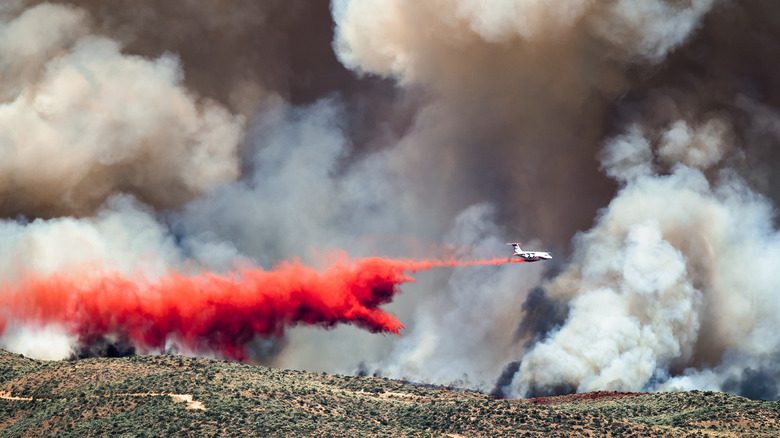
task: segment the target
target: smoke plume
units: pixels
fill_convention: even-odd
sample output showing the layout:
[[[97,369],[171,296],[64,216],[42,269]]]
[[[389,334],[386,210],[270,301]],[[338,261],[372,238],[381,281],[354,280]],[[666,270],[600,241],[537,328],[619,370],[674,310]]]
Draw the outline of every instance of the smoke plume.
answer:
[[[88,21],[83,11],[63,6],[44,4],[26,10],[15,18],[0,25],[3,36],[0,51],[3,78],[0,93],[4,100],[0,113],[2,155],[0,186],[0,212],[6,215],[52,216],[62,214],[87,214],[93,211],[111,194],[118,191],[136,194],[141,199],[155,206],[175,206],[238,176],[237,146],[241,136],[242,121],[220,105],[198,99],[182,87],[178,61],[170,55],[154,59],[146,59],[123,54],[117,41],[89,34]]]
[[[775,280],[771,271],[780,250],[769,200],[753,192],[742,179],[730,172],[718,173],[711,183],[703,172],[721,156],[721,131],[708,122],[695,130],[678,121],[658,136],[657,149],[638,126],[613,139],[606,147],[603,160],[606,172],[624,183],[620,191],[602,213],[595,227],[577,238],[571,265],[546,287],[550,295],[570,300],[569,316],[564,326],[526,353],[512,388],[519,394],[536,393],[559,385],[582,391],[599,389],[637,390],[684,387],[701,372],[733,353],[743,356],[743,366],[777,349],[776,341],[766,338],[766,328],[777,323],[772,299]],[[674,162],[672,168],[660,174],[656,162]],[[679,157],[677,147],[680,141],[686,142],[685,157]]]
[[[426,168],[410,177],[420,187],[452,186],[455,196],[442,206],[434,189],[420,193],[449,218],[465,208],[488,198],[500,206],[501,221],[508,223],[510,232],[531,234],[558,248],[566,248],[571,235],[590,226],[598,208],[607,203],[615,188],[592,164],[607,128],[611,102],[629,89],[628,68],[636,62],[654,63],[683,42],[714,2],[710,1],[683,2],[656,0],[637,5],[628,1],[597,2],[582,0],[552,2],[514,1],[397,2],[336,0],[333,4],[337,30],[334,46],[342,62],[359,72],[393,77],[406,87],[423,87],[431,100],[419,111],[413,127],[402,138],[397,153],[407,166]],[[523,217],[524,224],[513,224],[511,217]],[[564,216],[554,204],[568,206]]]
[[[0,293],[3,348],[49,359],[84,354],[175,351],[263,361],[277,366],[346,373],[365,372],[435,384],[451,384],[514,396],[596,390],[717,389],[763,398],[778,398],[777,273],[780,251],[777,223],[780,106],[778,5],[775,1],[661,0],[633,1],[427,0],[239,1],[89,0],[13,0],[0,4]],[[520,265],[506,263],[506,240],[553,252],[555,261]],[[322,259],[335,251],[347,252],[352,260],[321,266]],[[438,266],[449,267],[422,273],[410,284],[408,274]],[[374,336],[371,331],[397,331],[403,336]]]

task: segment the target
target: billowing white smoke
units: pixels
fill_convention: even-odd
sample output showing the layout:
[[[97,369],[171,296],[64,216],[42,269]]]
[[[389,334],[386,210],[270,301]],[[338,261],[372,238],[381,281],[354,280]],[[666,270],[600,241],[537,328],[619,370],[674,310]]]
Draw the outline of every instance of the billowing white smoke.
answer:
[[[110,194],[119,191],[133,193],[154,205],[175,206],[238,176],[237,146],[242,132],[242,121],[215,103],[201,102],[181,85],[182,75],[175,57],[167,56],[152,60],[122,54],[115,40],[89,35],[89,24],[84,11],[64,6],[43,4],[29,9],[12,20],[0,23],[0,70],[4,79],[0,85],[0,193],[0,211],[15,214],[51,215],[65,213],[85,214],[95,210]]]
[[[400,214],[413,211],[412,200],[406,199],[400,176],[390,162],[391,158],[382,152],[367,155],[360,160],[348,161],[352,148],[341,124],[344,117],[343,104],[326,98],[308,107],[294,108],[283,102],[269,101],[250,128],[245,154],[246,176],[236,183],[224,186],[213,193],[189,204],[176,222],[191,242],[203,242],[211,240],[236,242],[238,250],[266,266],[292,256],[304,257],[311,261],[312,251],[322,254],[337,248],[344,249],[354,256],[398,252],[399,246],[392,243],[402,230],[415,231],[411,225],[412,215]],[[379,246],[383,239],[391,248]]]
[[[76,337],[68,333],[64,328],[50,325],[39,327],[40,326],[12,326],[6,328],[0,340],[0,345],[3,349],[37,359],[50,360],[59,360],[71,356],[74,352],[74,346],[78,344]]]
[[[717,0],[693,0],[685,1],[653,0],[637,2],[632,0],[613,0],[607,1],[591,1],[594,13],[588,17],[590,27],[595,34],[612,44],[621,55],[630,58],[642,58],[656,62],[661,61],[669,52],[683,43],[692,33],[699,24],[701,19],[715,4]]]
[[[28,223],[21,223],[7,220],[0,222],[0,284],[7,285],[29,276],[76,271],[98,275],[105,270],[125,273],[130,275],[141,274],[148,278],[153,278],[175,268],[184,270],[199,267],[197,261],[185,258],[167,229],[156,221],[155,217],[149,210],[128,197],[118,197],[111,200],[91,219],[58,218],[46,220],[38,219]],[[0,348],[42,359],[63,359],[76,352],[79,347],[77,337],[71,334],[63,327],[49,325],[41,326],[16,324],[11,315],[10,322],[0,337]]]
[[[456,270],[437,287],[445,293],[433,295],[422,290],[414,312],[409,319],[415,323],[394,346],[387,358],[372,365],[388,376],[445,385],[454,385],[488,391],[493,389],[506,364],[516,359],[522,351],[523,345],[518,338],[518,329],[524,316],[521,310],[531,288],[540,282],[543,266],[538,264],[524,266],[508,265],[497,267],[468,268]],[[507,233],[495,224],[495,210],[488,205],[480,204],[466,209],[456,217],[452,228],[445,237],[446,242],[469,251],[455,251],[454,256],[467,258],[491,258],[504,244],[500,237]]]
[[[694,127],[681,120],[653,138],[636,125],[607,144],[602,160],[606,172],[623,184],[621,190],[600,216],[594,228],[576,238],[572,264],[546,287],[550,296],[570,300],[569,316],[561,328],[527,352],[511,386],[516,396],[565,390],[648,390],[662,388],[723,388],[728,378],[736,378],[734,368],[746,371],[779,350],[780,337],[771,329],[779,324],[776,265],[780,262],[780,234],[774,229],[772,204],[752,191],[734,172],[707,170],[718,162],[728,144],[723,143],[728,130],[722,121],[712,120]],[[710,367],[734,356],[741,358],[724,372]]]
[[[59,218],[46,220],[38,219],[28,223],[9,221],[0,221],[0,241],[4,242],[0,250],[0,282],[12,282],[28,275],[44,275],[86,267],[93,269],[110,269],[129,274],[141,271],[148,276],[162,275],[169,268],[183,266],[183,259],[174,239],[147,209],[127,197],[120,197],[111,200],[95,217],[87,219]]]
[[[518,39],[536,43],[569,39],[573,33],[582,39],[588,33],[609,43],[616,51],[616,56],[661,61],[668,52],[681,44],[690,35],[706,12],[710,10],[716,0],[695,0],[682,2],[666,0],[650,0],[639,2],[628,0],[565,0],[550,2],[531,0],[463,0],[447,1],[437,0],[388,2],[381,0],[333,0],[333,12],[338,31],[335,46],[343,62],[358,71],[397,76],[407,81],[432,81],[436,79],[428,76],[429,64],[439,61],[445,48],[469,50],[479,41],[516,44]]]

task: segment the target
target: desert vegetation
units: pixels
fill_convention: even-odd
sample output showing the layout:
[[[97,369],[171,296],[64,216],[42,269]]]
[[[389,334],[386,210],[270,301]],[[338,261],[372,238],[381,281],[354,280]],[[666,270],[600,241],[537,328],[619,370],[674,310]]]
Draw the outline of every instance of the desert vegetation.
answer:
[[[415,384],[374,377],[355,377],[312,373],[206,359],[171,356],[141,356],[50,362],[37,361],[0,351],[0,434],[4,436],[88,436],[105,435],[160,436],[164,435],[233,436],[269,435],[438,436],[533,436],[537,435],[556,436],[644,436],[648,435],[715,436],[742,434],[773,436],[780,433],[780,403],[750,400],[728,394],[698,391],[671,393],[595,393],[521,400],[504,400],[477,392]]]

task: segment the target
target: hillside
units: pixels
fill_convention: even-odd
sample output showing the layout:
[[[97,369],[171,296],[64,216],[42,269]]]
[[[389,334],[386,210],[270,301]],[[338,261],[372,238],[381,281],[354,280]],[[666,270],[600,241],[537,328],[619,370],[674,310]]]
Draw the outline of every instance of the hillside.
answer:
[[[205,359],[170,356],[144,356],[53,362],[37,361],[0,351],[0,436],[41,436],[130,435],[134,436],[191,435],[245,436],[250,435],[419,435],[482,436],[536,434],[633,435],[702,435],[717,436],[741,434],[776,435],[780,432],[780,403],[756,401],[720,393],[703,392],[646,394],[638,393],[597,393],[526,400],[501,400],[476,392],[409,384],[388,379],[317,374]]]

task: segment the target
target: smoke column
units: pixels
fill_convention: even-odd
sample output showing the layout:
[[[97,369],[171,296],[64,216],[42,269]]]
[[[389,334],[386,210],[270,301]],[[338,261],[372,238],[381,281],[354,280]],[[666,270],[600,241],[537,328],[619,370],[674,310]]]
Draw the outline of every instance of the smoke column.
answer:
[[[455,260],[491,260],[513,239],[556,254],[555,261],[523,265],[458,266],[430,271],[382,306],[364,308],[393,315],[406,326],[402,336],[375,336],[335,314],[312,326],[303,321],[247,342],[254,329],[239,333],[233,347],[202,327],[183,344],[187,326],[134,342],[150,352],[173,346],[186,353],[239,356],[237,351],[275,366],[343,373],[366,372],[421,382],[456,385],[515,396],[596,390],[718,389],[761,398],[780,397],[780,338],[777,334],[779,242],[776,213],[780,195],[780,63],[780,6],[774,0],[564,0],[552,2],[521,0],[360,0],[308,1],[11,0],[0,3],[0,266],[1,301],[23,303],[33,283],[71,282],[80,295],[102,277],[142,294],[165,296],[173,277],[194,288],[210,277],[232,286],[244,278],[235,266],[270,267],[298,258],[306,266],[316,266],[318,251],[343,250],[358,261],[365,258],[438,260],[443,246]],[[79,330],[90,322],[45,324],[32,314],[18,321],[8,312],[0,347],[48,360],[69,357],[75,345],[122,342],[118,334]]]
[[[547,309],[549,321],[530,339],[520,336],[511,344],[517,353],[500,385],[506,395],[521,396],[602,389],[643,390],[686,388],[727,389],[755,397],[778,397],[777,337],[767,327],[776,326],[777,278],[770,267],[777,263],[776,188],[779,89],[776,78],[777,22],[764,18],[778,11],[773,2],[663,1],[572,1],[551,3],[518,1],[393,2],[346,0],[333,2],[338,32],[334,45],[342,61],[356,71],[395,78],[402,87],[428,89],[431,99],[398,149],[412,163],[443,155],[458,171],[445,166],[423,173],[426,187],[453,174],[477,175],[479,187],[489,187],[487,197],[504,205],[510,225],[515,217],[536,219],[520,227],[551,242],[570,241],[574,253],[561,274],[540,283],[545,298],[536,307],[522,306],[527,313]],[[447,338],[439,335],[441,321],[422,327],[417,341],[380,366],[396,375],[426,376],[433,381],[465,381],[469,386],[485,387],[478,376],[441,375],[436,368],[443,355],[479,351],[478,343],[443,348]],[[471,361],[460,368],[499,377],[495,370]],[[468,175],[447,184],[464,183],[469,193]],[[510,163],[515,170],[507,176],[501,163]]]
[[[437,267],[482,266],[522,262],[518,260],[499,259],[470,261],[448,260],[413,261],[372,258],[350,261],[342,258],[320,272],[294,261],[280,264],[270,271],[246,269],[226,275],[206,273],[195,276],[186,276],[170,273],[151,281],[114,273],[57,274],[46,277],[24,279],[0,292],[3,316],[0,320],[0,336],[7,324],[56,325],[75,336],[82,349],[108,337],[125,340],[139,351],[163,351],[171,340],[187,351],[211,351],[222,356],[240,360],[247,359],[245,345],[257,336],[281,337],[286,326],[305,324],[328,327],[340,323],[350,323],[369,331],[399,334],[403,324],[377,307],[392,300],[400,284],[413,281],[407,274]]]

